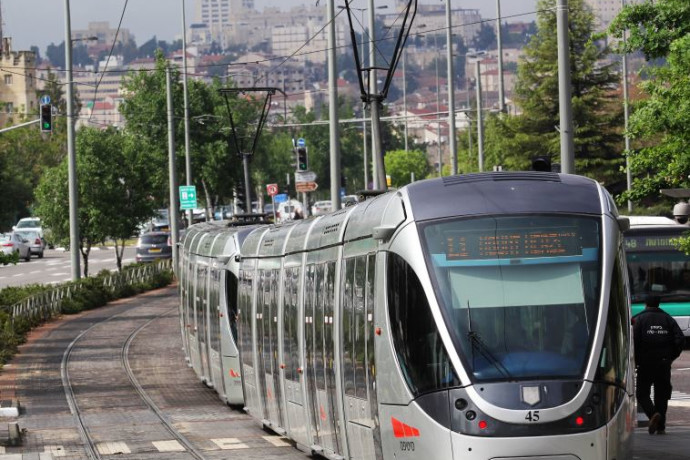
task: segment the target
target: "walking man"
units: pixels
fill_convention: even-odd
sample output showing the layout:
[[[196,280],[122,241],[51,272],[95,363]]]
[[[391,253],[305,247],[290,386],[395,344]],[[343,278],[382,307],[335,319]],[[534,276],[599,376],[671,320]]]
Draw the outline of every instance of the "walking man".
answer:
[[[665,434],[667,409],[672,390],[671,381],[671,364],[681,354],[685,338],[682,331],[675,320],[667,313],[659,308],[660,300],[658,296],[651,296],[647,298],[645,309],[633,317],[633,328],[635,355],[637,370],[637,400],[649,419],[648,430],[650,434]],[[654,384],[654,402],[650,399],[651,388]]]

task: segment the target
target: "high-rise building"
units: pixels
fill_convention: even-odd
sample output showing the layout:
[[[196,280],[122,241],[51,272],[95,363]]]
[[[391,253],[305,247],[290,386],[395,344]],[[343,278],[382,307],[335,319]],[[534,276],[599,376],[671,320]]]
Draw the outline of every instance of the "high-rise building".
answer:
[[[595,30],[598,32],[605,30],[612,21],[618,14],[622,8],[623,3],[630,4],[639,3],[643,0],[585,0],[586,2],[592,9],[596,19],[596,26]]]

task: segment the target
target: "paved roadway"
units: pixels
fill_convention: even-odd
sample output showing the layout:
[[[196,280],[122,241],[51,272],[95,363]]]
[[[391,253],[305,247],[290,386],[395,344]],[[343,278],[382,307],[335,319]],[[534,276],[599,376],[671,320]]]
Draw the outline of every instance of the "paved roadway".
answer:
[[[29,262],[22,260],[15,265],[0,265],[0,289],[9,286],[16,286],[28,284],[55,284],[71,280],[71,271],[70,252],[60,249],[46,249],[42,260],[33,255]],[[89,257],[89,273],[94,274],[104,269],[117,270],[116,258],[114,248],[110,247],[96,247],[91,250]],[[123,265],[135,262],[135,247],[126,247],[123,256]],[[83,260],[80,255],[80,267],[83,274]]]
[[[20,353],[0,374],[0,399],[20,398],[23,410],[18,422],[26,432],[22,447],[0,447],[0,460],[115,458],[124,459],[224,459],[303,460],[310,458],[279,437],[265,431],[243,412],[225,406],[212,391],[200,383],[184,360],[176,314],[177,294],[174,286],[132,298],[113,302],[106,307],[55,321],[33,331]],[[686,350],[673,367],[674,388],[666,436],[648,435],[644,427],[637,428],[634,459],[690,460],[690,350]],[[123,376],[127,361],[142,388],[174,429],[193,445],[200,454],[194,456],[167,432],[161,430],[160,423]],[[81,418],[76,418],[66,399],[64,365],[72,382]],[[80,429],[88,431],[99,457],[87,457]],[[0,443],[6,427],[4,420],[0,425]],[[122,345],[129,333],[131,345]],[[67,356],[65,351],[72,343],[74,348]]]

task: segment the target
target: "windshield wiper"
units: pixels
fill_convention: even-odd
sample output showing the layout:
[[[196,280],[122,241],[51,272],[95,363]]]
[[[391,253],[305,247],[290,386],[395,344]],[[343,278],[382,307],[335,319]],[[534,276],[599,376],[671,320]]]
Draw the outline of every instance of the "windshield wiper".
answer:
[[[473,349],[476,348],[482,356],[498,370],[505,378],[512,379],[513,377],[506,367],[502,363],[491,351],[487,345],[483,341],[478,333],[473,330],[472,325],[470,304],[468,300],[467,304],[468,320],[468,331],[467,336],[472,344]]]

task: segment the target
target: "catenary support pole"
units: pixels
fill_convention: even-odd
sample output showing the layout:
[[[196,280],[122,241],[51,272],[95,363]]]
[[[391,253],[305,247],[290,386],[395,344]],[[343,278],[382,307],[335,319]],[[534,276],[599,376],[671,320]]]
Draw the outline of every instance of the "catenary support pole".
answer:
[[[329,126],[330,148],[330,170],[331,194],[332,210],[340,210],[341,198],[340,192],[341,184],[341,171],[340,142],[338,132],[339,127],[338,118],[337,66],[336,48],[335,17],[335,0],[328,0],[327,8],[328,20],[328,76],[329,98]],[[305,214],[309,211],[305,208]]]
[[[451,10],[451,0],[446,0],[446,16],[447,28],[446,32],[447,52],[447,71],[448,93],[448,102],[449,146],[449,153],[451,164],[451,174],[456,176],[458,172],[457,155],[455,113],[455,92],[454,83],[455,79],[453,57],[453,48]]]
[[[192,178],[191,159],[190,155],[189,110],[187,75],[188,71],[187,66],[186,36],[185,2],[185,0],[182,0],[182,64],[183,102],[184,120],[185,160],[185,171],[186,185],[189,186],[193,185]],[[193,210],[189,209],[187,213],[187,218],[188,226],[193,224]],[[249,195],[246,200],[250,200]]]
[[[168,133],[169,169],[169,220],[171,232],[171,238],[173,265],[174,272],[178,273],[179,256],[178,241],[179,237],[178,220],[179,207],[178,200],[178,191],[176,169],[175,146],[174,119],[172,89],[170,66],[166,67],[166,93],[167,111]]]
[[[569,47],[568,16],[568,0],[558,0],[557,11],[558,66],[559,82],[560,131],[561,151],[561,172],[568,174],[575,174],[574,155],[574,146],[571,92],[571,81]]]
[[[73,89],[72,56],[71,22],[70,13],[70,0],[65,0],[65,60],[67,86],[66,90],[67,128],[68,172],[69,218],[71,277],[72,281],[77,281],[80,277],[80,245],[78,211],[78,181],[76,169],[75,136],[74,100]]]

